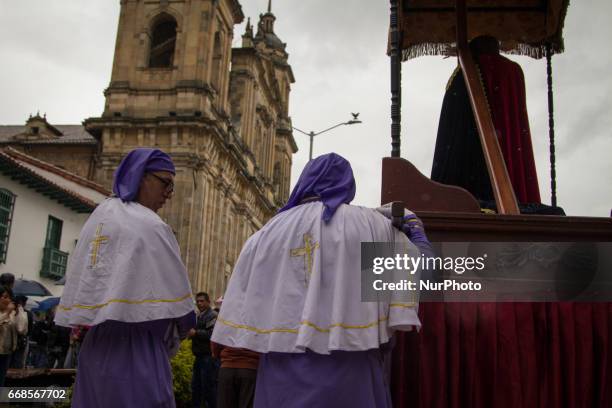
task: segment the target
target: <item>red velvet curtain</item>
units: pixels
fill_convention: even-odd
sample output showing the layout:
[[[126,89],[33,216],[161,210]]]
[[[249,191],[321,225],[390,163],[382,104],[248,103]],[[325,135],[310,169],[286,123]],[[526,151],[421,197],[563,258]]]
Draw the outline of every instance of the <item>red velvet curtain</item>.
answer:
[[[392,394],[395,408],[474,407],[612,407],[612,303],[421,303],[419,312],[423,326],[420,332],[399,333],[393,355],[392,380]]]

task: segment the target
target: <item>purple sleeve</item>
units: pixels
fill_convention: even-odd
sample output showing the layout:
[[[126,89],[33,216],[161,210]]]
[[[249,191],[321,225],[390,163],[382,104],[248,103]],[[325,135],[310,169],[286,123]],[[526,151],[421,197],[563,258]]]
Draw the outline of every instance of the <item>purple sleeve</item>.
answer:
[[[182,317],[175,320],[178,328],[179,337],[182,339],[186,338],[188,331],[196,326],[196,319],[195,312],[191,311]]]
[[[428,240],[426,236],[423,237],[425,238],[419,238],[411,239],[412,242],[418,247],[422,254],[429,258],[430,257],[435,257],[433,248],[431,244]]]
[[[407,236],[413,244],[414,243],[422,253],[427,257],[431,257],[435,256],[432,246],[427,237],[422,223],[419,218],[412,214],[404,217],[404,225],[402,226],[402,230]]]

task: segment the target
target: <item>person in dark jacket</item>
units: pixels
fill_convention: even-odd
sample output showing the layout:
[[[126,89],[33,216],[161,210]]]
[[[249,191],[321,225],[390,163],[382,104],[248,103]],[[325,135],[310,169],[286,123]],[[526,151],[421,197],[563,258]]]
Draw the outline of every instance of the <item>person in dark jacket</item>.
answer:
[[[217,319],[217,313],[210,306],[210,299],[208,294],[204,292],[196,293],[197,317],[196,329],[191,329],[188,335],[192,340],[192,351],[195,357],[193,369],[192,386],[192,401],[194,408],[200,408],[203,400],[208,408],[216,408],[216,391],[217,363],[211,353],[210,339]]]
[[[47,340],[47,349],[48,353],[47,358],[48,358],[47,365],[48,368],[63,368],[64,363],[69,346],[70,336],[71,331],[69,328],[57,325],[53,322],[57,306],[55,306],[49,313],[47,317],[48,326],[49,330]]]

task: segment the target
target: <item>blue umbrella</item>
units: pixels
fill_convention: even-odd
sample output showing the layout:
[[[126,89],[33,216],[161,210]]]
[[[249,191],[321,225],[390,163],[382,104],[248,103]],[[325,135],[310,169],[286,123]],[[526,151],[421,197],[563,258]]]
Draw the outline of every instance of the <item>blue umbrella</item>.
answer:
[[[49,296],[53,294],[44,286],[39,282],[32,280],[21,279],[17,279],[14,284],[13,291],[15,295],[34,296]]]
[[[51,297],[41,301],[35,309],[37,311],[45,311],[49,310],[60,303],[60,297]]]

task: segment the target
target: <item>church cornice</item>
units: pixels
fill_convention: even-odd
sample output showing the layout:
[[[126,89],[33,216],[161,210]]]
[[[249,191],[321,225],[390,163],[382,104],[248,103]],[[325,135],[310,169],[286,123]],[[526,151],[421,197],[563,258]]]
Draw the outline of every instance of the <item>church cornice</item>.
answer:
[[[259,53],[258,52],[254,47],[233,47],[231,50],[232,54],[232,58],[234,56],[239,56],[246,55],[255,56]]]
[[[188,91],[192,91],[197,94],[206,94],[213,97],[218,93],[211,85],[199,80],[179,80],[173,87],[165,88],[137,88],[133,87],[126,81],[115,82],[105,89],[104,94],[107,97],[115,92],[120,93],[127,93],[134,96],[141,95],[174,95],[179,92]]]
[[[125,115],[126,116],[108,116],[87,118],[82,122],[85,127],[92,126],[126,127],[151,126],[195,126],[215,124],[218,121],[191,113],[173,116],[160,116],[148,118],[142,118]]]
[[[255,80],[256,78],[249,70],[243,69],[239,69],[241,70],[234,70],[230,72],[230,77],[233,78],[245,78],[251,80]]]
[[[294,137],[293,136],[293,132],[291,126],[291,122],[289,118],[284,118],[279,121],[276,131],[277,137],[281,139],[286,139],[292,149],[292,153],[296,153],[298,151],[298,147]]]
[[[236,24],[238,24],[242,23],[245,17],[245,16],[243,12],[242,7],[238,0],[229,0],[231,9],[232,15]]]

